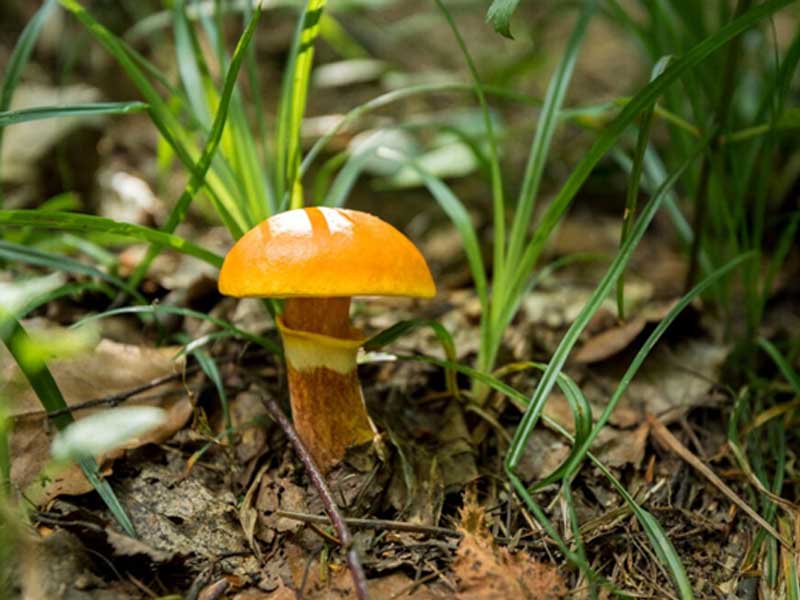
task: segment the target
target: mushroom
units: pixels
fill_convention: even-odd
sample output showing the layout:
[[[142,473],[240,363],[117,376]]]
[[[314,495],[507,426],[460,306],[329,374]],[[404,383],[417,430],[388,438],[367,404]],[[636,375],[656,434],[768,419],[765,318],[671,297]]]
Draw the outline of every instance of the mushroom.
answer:
[[[371,441],[376,431],[367,413],[356,369],[356,353],[366,339],[361,331],[351,325],[349,315],[351,296],[360,295],[401,296],[428,298],[435,296],[435,285],[424,258],[410,240],[389,224],[368,213],[338,208],[316,207],[292,210],[275,215],[250,230],[233,246],[225,258],[219,277],[219,289],[222,294],[239,297],[285,298],[283,313],[275,319],[283,341],[294,426],[320,469],[325,473],[343,458],[347,449]]]

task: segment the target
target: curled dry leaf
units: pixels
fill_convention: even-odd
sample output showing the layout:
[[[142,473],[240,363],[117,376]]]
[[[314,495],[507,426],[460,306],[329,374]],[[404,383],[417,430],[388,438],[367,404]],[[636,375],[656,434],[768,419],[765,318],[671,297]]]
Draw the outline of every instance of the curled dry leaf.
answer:
[[[646,305],[628,320],[622,323],[616,322],[616,318],[612,317],[613,321],[612,325],[593,335],[585,342],[572,358],[573,362],[587,364],[601,361],[607,359],[628,347],[642,332],[648,323],[657,322],[666,316],[677,301],[673,300],[668,302],[653,302]]]
[[[91,400],[125,392],[154,380],[179,372],[184,361],[174,359],[178,349],[174,347],[156,348],[123,344],[103,339],[92,351],[78,356],[52,361],[48,365],[68,405],[72,406]],[[0,379],[3,383],[0,394],[9,399],[14,426],[11,438],[12,480],[20,489],[25,489],[35,481],[48,461],[53,432],[37,397],[6,351],[2,349],[0,353]],[[165,410],[167,415],[163,425],[138,438],[123,449],[128,449],[168,439],[187,422],[192,413],[192,404],[181,382],[176,381],[153,388],[129,400],[125,403],[158,406]],[[43,503],[59,495],[85,493],[93,489],[77,467],[63,471],[36,494],[38,501]],[[79,419],[104,408],[100,407],[76,412],[75,417]],[[121,455],[122,449],[103,457],[107,462]]]
[[[508,549],[496,546],[486,526],[486,513],[482,507],[467,498],[461,513],[461,530],[464,536],[459,544],[452,570],[457,578],[457,593],[455,597],[459,600],[507,600],[513,598],[532,600],[544,600],[561,598],[566,595],[566,587],[555,567],[541,563],[523,551],[513,554]]]

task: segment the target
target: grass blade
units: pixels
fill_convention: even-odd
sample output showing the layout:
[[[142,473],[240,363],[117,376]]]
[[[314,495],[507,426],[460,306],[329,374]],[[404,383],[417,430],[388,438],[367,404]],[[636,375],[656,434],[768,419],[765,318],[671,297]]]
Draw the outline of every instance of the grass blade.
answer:
[[[690,600],[694,597],[691,585],[680,557],[661,526],[652,514],[641,508],[628,491],[602,462],[589,451],[585,455],[605,476],[626,502],[646,533],[657,554],[675,582],[682,600]],[[460,364],[418,355],[405,355],[397,358],[431,364],[455,370],[508,397],[511,402],[524,412],[529,406],[528,398],[520,392],[493,376]],[[515,473],[507,469],[507,473],[515,489],[526,502],[549,536],[554,539],[565,556],[587,573],[593,572],[577,553],[572,552],[556,530],[554,526],[528,492],[527,488]],[[565,397],[576,394],[583,396],[576,384],[569,385],[570,379],[559,372],[558,384]],[[575,438],[556,421],[545,415],[541,418],[551,428],[575,445]],[[614,591],[614,585],[595,575],[597,581],[605,585]],[[580,405],[587,401],[583,398],[574,398],[571,404]]]
[[[506,220],[504,194],[496,139],[491,116],[477,68],[469,52],[466,44],[450,13],[442,0],[436,0],[437,5],[445,17],[465,59],[471,75],[475,92],[480,105],[489,151],[489,168],[491,176],[491,186],[492,190],[494,239],[493,246],[493,262],[494,276],[496,280],[502,280],[505,267],[503,259],[506,242]]]
[[[784,377],[789,383],[796,394],[800,395],[800,375],[795,371],[773,343],[761,337],[758,341],[758,345],[769,355]]]
[[[532,396],[528,407],[515,433],[512,445],[506,458],[508,469],[513,472],[517,467],[523,456],[527,442],[540,416],[546,401],[568,357],[580,334],[606,297],[621,273],[659,208],[666,193],[675,183],[705,147],[707,142],[700,143],[688,158],[665,182],[646,205],[629,238],[620,250],[589,300],[562,339],[553,355]]]
[[[6,413],[5,401],[0,397],[0,502],[5,502],[6,499],[11,497],[13,492],[13,488],[11,480],[11,462],[9,433],[11,425],[11,420]]]
[[[234,91],[237,78],[246,48],[251,41],[261,14],[261,8],[256,8],[247,26],[238,43],[226,75],[222,93],[210,133],[196,166],[192,171],[190,179],[175,206],[169,215],[163,227],[166,232],[172,233],[184,218],[195,196],[202,186],[222,137],[226,122],[229,104]],[[149,249],[145,258],[137,267],[131,278],[131,286],[136,287],[144,277],[150,265],[160,250],[157,245]],[[233,230],[236,238],[240,237],[243,232],[237,228]],[[229,229],[236,226],[231,222]]]
[[[752,252],[738,257],[709,275],[700,282],[676,304],[662,320],[648,337],[622,377],[618,385],[603,411],[595,423],[592,431],[587,437],[577,452],[569,458],[566,471],[571,477],[576,474],[590,447],[605,425],[629,386],[638,371],[654,347],[674,321],[692,301],[720,279],[747,260],[751,260],[755,257]]]
[[[635,217],[639,192],[643,171],[646,152],[648,145],[655,106],[655,102],[644,110],[640,118],[639,131],[626,193],[626,205],[623,217],[623,224],[620,236],[620,245],[623,245],[633,224]],[[619,276],[617,287],[617,296],[618,318],[624,321],[625,317],[624,294],[624,273]],[[659,60],[653,69],[651,75],[651,81],[660,75],[668,65],[671,57],[667,56]]]
[[[206,98],[203,71],[196,56],[202,61],[202,56],[195,42],[189,21],[185,14],[185,0],[176,0],[173,5],[172,12],[176,61],[183,86],[193,111],[197,119],[207,127],[211,120],[210,113]]]
[[[202,350],[195,349],[190,353],[194,356],[204,373],[213,384],[218,394],[223,414],[223,418],[229,443],[232,448],[234,440],[234,431],[231,419],[229,405],[224,383],[216,362],[212,357]]]
[[[536,131],[527,162],[509,239],[509,246],[506,260],[511,269],[516,265],[522,252],[534,209],[537,195],[554,134],[559,121],[558,117],[566,95],[589,22],[593,15],[596,5],[595,0],[587,0],[584,4],[566,47],[564,54],[549,82],[543,106],[540,113]],[[501,281],[497,287],[501,294],[507,282]]]
[[[635,95],[620,113],[604,130],[584,157],[573,170],[569,177],[545,212],[535,232],[526,249],[515,275],[511,280],[518,288],[523,286],[545,243],[582,185],[601,158],[607,153],[627,128],[645,108],[657,100],[660,95],[688,71],[699,64],[734,38],[770,15],[791,4],[794,0],[768,0],[751,8],[739,17],[731,21],[688,51],[685,55],[677,59],[656,79]]]
[[[107,282],[132,295],[140,302],[144,302],[144,298],[118,278],[93,267],[67,257],[20,245],[0,240],[0,258],[16,263],[30,264],[47,268],[52,271],[61,271],[76,274],[80,274]]]
[[[434,331],[447,358],[450,362],[455,363],[457,357],[454,340],[448,330],[441,324],[436,321],[425,319],[413,319],[399,322],[375,335],[364,343],[364,349],[368,351],[378,350],[413,330],[423,327],[428,327]],[[454,369],[446,369],[448,391],[456,397],[460,397]]]
[[[0,91],[0,112],[5,112],[9,110],[13,96],[24,69],[29,59],[46,19],[57,4],[57,0],[46,0],[44,3],[28,22],[22,32],[14,48],[6,66],[2,87]],[[0,151],[2,148],[3,132],[0,128]],[[3,204],[2,188],[0,188],[0,208]]]
[[[488,285],[479,242],[469,214],[459,199],[442,180],[421,167],[416,161],[395,150],[384,147],[378,150],[379,156],[398,161],[412,168],[421,178],[430,192],[453,223],[460,235],[470,269],[481,305],[485,306],[488,301]]]
[[[192,135],[185,129],[170,108],[147,78],[148,73],[152,75],[151,70],[142,66],[142,59],[120,39],[100,23],[76,0],[60,0],[63,7],[75,16],[87,29],[114,57],[148,103],[151,119],[161,134],[187,169],[202,181],[205,179],[195,172],[195,162],[200,153],[195,146]],[[228,185],[223,179],[224,174],[212,170],[205,178],[206,188],[212,202],[220,217],[232,233],[241,235],[248,227],[247,221],[239,210],[235,195],[230,191],[235,189],[235,185]]]
[[[130,114],[146,110],[148,105],[142,102],[134,101],[132,102],[115,102],[84,104],[65,106],[46,106],[10,111],[0,112],[0,128],[26,122],[51,118],[108,115]]]
[[[319,22],[327,0],[307,0],[296,30],[289,56],[282,86],[278,119],[276,150],[276,167],[275,180],[278,198],[283,199],[288,194],[290,208],[300,208],[303,204],[302,188],[298,176],[300,161],[300,128],[306,107],[307,93],[314,52],[314,44],[320,28]]]
[[[28,334],[15,318],[7,313],[0,315],[0,336],[39,399],[46,412],[62,411],[68,407],[46,363],[38,357],[33,356],[23,350],[29,343]],[[123,530],[131,537],[136,537],[136,532],[130,519],[107,481],[101,477],[96,461],[92,458],[82,458],[78,463],[86,477],[101,497]],[[63,430],[75,420],[68,410],[50,419],[59,430]]]
[[[123,314],[140,314],[157,316],[161,314],[170,314],[199,319],[213,324],[228,332],[232,335],[258,345],[275,354],[280,356],[283,352],[278,344],[267,338],[246,332],[227,321],[208,314],[181,307],[161,304],[118,308],[85,317],[71,326],[77,327],[96,320]]]
[[[0,210],[0,227],[29,227],[45,229],[107,233],[135,239],[139,241],[156,244],[199,259],[217,268],[222,265],[222,257],[176,235],[134,224],[115,221],[107,218],[70,212],[27,210]]]

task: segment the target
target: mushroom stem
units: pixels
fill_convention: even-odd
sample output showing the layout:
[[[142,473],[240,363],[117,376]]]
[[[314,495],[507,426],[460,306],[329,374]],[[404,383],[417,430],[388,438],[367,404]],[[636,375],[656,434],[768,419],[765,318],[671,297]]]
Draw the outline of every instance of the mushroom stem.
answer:
[[[356,368],[357,351],[364,341],[360,331],[350,326],[349,315],[350,298],[291,298],[285,301],[283,316],[277,320],[284,344],[293,419],[296,431],[321,470],[327,472],[344,457],[347,448],[368,442],[373,438],[375,431],[367,414]]]

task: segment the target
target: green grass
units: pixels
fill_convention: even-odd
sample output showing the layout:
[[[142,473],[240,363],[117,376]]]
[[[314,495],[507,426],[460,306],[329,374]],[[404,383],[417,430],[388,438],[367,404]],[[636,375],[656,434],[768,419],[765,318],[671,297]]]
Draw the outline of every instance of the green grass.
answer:
[[[552,389],[581,331],[615,284],[623,275],[625,264],[663,200],[679,181],[697,190],[705,190],[702,173],[709,168],[708,153],[721,148],[721,129],[714,128],[698,140],[686,131],[700,131],[692,123],[704,108],[712,111],[716,103],[706,98],[696,98],[694,120],[681,118],[683,106],[669,102],[677,96],[674,84],[680,80],[690,93],[704,91],[697,78],[700,71],[718,69],[716,52],[728,45],[727,62],[737,59],[737,37],[791,2],[779,0],[760,3],[748,9],[744,3],[736,16],[721,20],[716,30],[688,32],[681,48],[658,53],[652,81],[624,104],[619,114],[602,128],[591,148],[573,170],[552,201],[531,228],[542,175],[568,86],[589,19],[595,10],[595,2],[582,2],[574,31],[551,78],[539,117],[519,195],[513,210],[508,236],[502,182],[497,181],[497,151],[490,152],[493,199],[493,246],[492,279],[489,283],[475,232],[464,205],[446,185],[409,158],[405,159],[418,171],[434,197],[459,231],[482,308],[480,348],[476,365],[479,373],[492,370],[506,328],[515,314],[524,293],[530,288],[533,271],[543,248],[583,184],[601,158],[616,147],[625,132],[638,122],[639,134],[633,158],[621,247],[607,274],[562,341],[545,370],[518,428],[506,461],[507,472],[516,489],[541,523],[546,518],[515,472]],[[666,163],[676,165],[671,176],[654,180],[661,185],[633,227],[638,192],[650,146],[649,133],[657,101],[664,95],[672,129],[676,132],[679,163],[670,158]],[[757,271],[760,243],[737,248],[727,256],[702,245],[703,230],[687,231],[680,209],[671,197],[670,210],[677,225],[683,227],[692,249],[690,264],[699,264],[700,255],[715,255],[709,263],[714,273],[693,290],[691,297],[725,283],[730,267],[749,257],[743,272]],[[488,108],[478,73],[457,27],[443,3],[438,2],[472,73],[479,103],[488,121]],[[679,558],[656,543],[651,535],[657,553],[671,573],[681,597],[693,596]],[[584,570],[588,568],[580,554],[570,551],[553,529],[545,528],[567,557]],[[670,27],[686,26],[698,18],[694,8],[681,2],[683,22]],[[472,390],[479,404],[485,397],[486,390],[479,382]],[[642,522],[645,529],[656,520],[651,516]],[[584,459],[579,453],[571,473]],[[601,419],[595,434],[605,424]],[[718,96],[724,99],[725,85]],[[625,315],[620,299],[620,316]],[[782,111],[772,121],[778,123]]]
[[[0,113],[8,113],[14,93],[18,85],[25,67],[29,60],[37,40],[48,17],[57,5],[56,0],[46,0],[33,16],[21,33],[6,66],[0,91]],[[4,129],[0,126],[0,152],[2,149]],[[3,203],[3,192],[0,186],[0,208]]]

